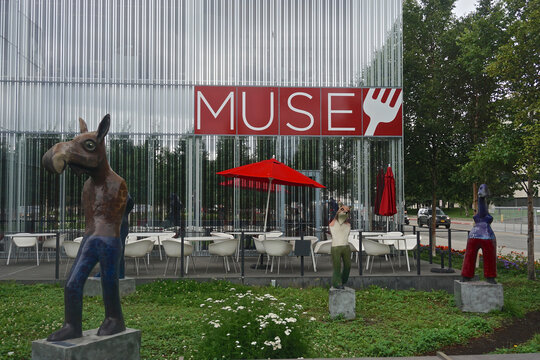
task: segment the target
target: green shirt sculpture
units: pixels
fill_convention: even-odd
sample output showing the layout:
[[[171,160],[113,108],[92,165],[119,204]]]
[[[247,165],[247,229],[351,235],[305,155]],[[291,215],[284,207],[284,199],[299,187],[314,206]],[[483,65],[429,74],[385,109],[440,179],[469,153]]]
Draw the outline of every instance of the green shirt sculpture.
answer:
[[[351,252],[348,240],[351,228],[351,224],[349,222],[350,207],[346,206],[339,202],[339,206],[334,218],[329,225],[330,232],[332,236],[332,243],[331,252],[333,267],[332,285],[334,288],[343,289],[349,277],[351,265]]]

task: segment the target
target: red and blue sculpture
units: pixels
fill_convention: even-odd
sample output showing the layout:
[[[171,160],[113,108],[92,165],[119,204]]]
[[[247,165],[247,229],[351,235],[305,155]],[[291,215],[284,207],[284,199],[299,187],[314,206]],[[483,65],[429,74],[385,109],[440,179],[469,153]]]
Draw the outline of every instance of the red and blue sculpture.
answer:
[[[484,276],[486,281],[493,284],[496,283],[495,279],[497,275],[496,270],[496,237],[490,225],[494,218],[489,214],[487,206],[486,198],[489,194],[487,184],[482,184],[479,189],[478,194],[478,213],[473,217],[475,224],[469,234],[467,242],[465,258],[462,268],[462,281],[470,281],[474,276],[476,260],[479,249],[482,249],[484,264]]]
[[[88,132],[85,121],[79,118],[80,134],[71,141],[54,144],[42,158],[42,165],[50,172],[60,174],[68,166],[79,175],[84,174],[90,175],[84,185],[82,193],[82,203],[85,216],[86,228],[80,248],[65,284],[64,296],[65,316],[63,327],[49,336],[47,341],[60,341],[82,336],[82,305],[84,284],[94,266],[99,262],[105,312],[105,318],[97,332],[99,336],[116,334],[125,330],[119,291],[119,273],[123,246],[121,238],[121,226],[125,211],[128,195],[126,182],[111,169],[107,160],[104,139],[108,132],[110,124],[110,117],[108,113],[101,121],[96,132]]]

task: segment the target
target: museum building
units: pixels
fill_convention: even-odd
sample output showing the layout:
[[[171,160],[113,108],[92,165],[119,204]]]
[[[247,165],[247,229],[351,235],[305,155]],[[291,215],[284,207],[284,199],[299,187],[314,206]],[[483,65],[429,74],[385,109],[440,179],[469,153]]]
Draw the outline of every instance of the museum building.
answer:
[[[403,181],[402,0],[256,0],[252,1],[190,0],[179,1],[129,0],[110,1],[100,0],[65,1],[7,0],[0,2],[0,232],[75,230],[85,228],[80,196],[84,179],[67,170],[60,176],[49,174],[41,167],[41,157],[52,144],[72,139],[79,131],[79,116],[93,132],[105,114],[111,114],[111,126],[106,139],[110,165],[126,181],[135,206],[130,218],[131,226],[152,227],[185,226],[217,229],[260,228],[263,221],[267,195],[256,182],[239,183],[216,175],[219,171],[273,157],[324,185],[324,189],[284,186],[271,188],[269,226],[291,234],[301,228],[316,234],[328,224],[333,200],[352,206],[353,228],[372,230],[386,225],[387,218],[375,213],[381,190],[380,179],[390,165],[395,176],[397,215],[390,219],[389,227],[396,228],[402,223],[404,206]],[[180,201],[181,225],[171,218],[172,198]]]

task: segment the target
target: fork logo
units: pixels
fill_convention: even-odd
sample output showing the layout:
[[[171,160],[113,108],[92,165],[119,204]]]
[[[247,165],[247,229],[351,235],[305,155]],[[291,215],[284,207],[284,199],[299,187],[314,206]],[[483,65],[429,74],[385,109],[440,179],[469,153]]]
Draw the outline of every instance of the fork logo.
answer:
[[[374,136],[377,129],[380,124],[389,123],[393,122],[398,114],[402,104],[402,93],[401,89],[390,89],[370,88],[365,96],[363,104],[364,113],[369,117],[369,123],[364,133],[364,136]],[[368,119],[364,116],[364,124],[368,123]]]

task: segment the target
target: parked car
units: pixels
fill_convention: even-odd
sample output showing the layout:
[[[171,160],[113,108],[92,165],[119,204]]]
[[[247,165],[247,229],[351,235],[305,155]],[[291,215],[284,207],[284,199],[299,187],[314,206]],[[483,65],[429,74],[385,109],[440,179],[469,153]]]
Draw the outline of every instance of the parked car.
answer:
[[[432,208],[422,208],[418,211],[417,222],[418,226],[421,227],[424,225],[431,226],[432,212]],[[436,227],[444,226],[448,229],[451,225],[451,220],[441,209],[437,208],[436,211]]]

